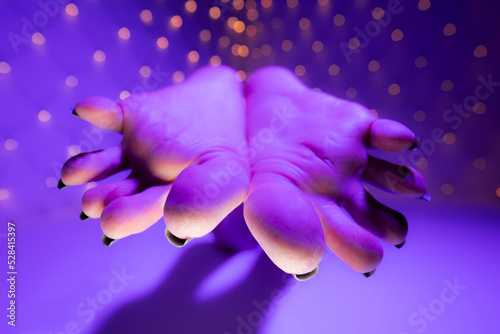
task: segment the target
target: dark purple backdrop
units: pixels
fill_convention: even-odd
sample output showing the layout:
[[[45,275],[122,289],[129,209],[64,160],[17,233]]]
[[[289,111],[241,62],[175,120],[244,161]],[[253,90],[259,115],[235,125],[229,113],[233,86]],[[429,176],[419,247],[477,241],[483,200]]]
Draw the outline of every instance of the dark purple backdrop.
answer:
[[[499,173],[500,33],[499,1],[363,1],[229,1],[211,0],[193,2],[160,0],[150,1],[84,0],[69,5],[63,0],[20,1],[0,0],[0,203],[1,333],[262,333],[499,333],[498,308],[500,181]],[[404,213],[411,224],[407,244],[400,250],[386,246],[384,260],[374,276],[367,280],[329,253],[315,279],[302,283],[290,281],[258,249],[230,256],[213,247],[211,236],[198,240],[181,250],[173,248],[163,237],[163,223],[106,248],[101,244],[99,223],[94,220],[79,222],[80,201],[85,185],[58,191],[56,185],[62,163],[72,155],[118,143],[119,135],[98,130],[69,113],[79,99],[97,94],[117,99],[133,93],[176,83],[199,67],[219,61],[240,70],[243,78],[264,65],[282,65],[296,72],[307,85],[366,105],[381,117],[402,121],[424,140],[419,152],[381,156],[394,162],[414,165],[425,175],[433,199],[431,203],[401,199],[373,190],[380,200]],[[7,226],[9,221],[16,223],[16,327],[8,326]],[[127,40],[119,37],[118,31],[125,26],[131,34]],[[171,18],[179,14],[183,25],[174,28]],[[210,18],[210,8],[219,7],[220,18]],[[166,37],[169,46],[162,50],[157,39]],[[188,53],[196,50],[200,60],[191,62]]]

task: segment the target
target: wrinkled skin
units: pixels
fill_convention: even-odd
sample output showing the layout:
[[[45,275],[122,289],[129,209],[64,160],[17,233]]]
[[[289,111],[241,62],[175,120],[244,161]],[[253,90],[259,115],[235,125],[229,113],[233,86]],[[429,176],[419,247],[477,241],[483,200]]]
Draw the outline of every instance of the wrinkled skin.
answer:
[[[313,276],[327,246],[357,272],[373,271],[383,257],[379,239],[394,245],[404,242],[407,231],[407,221],[401,214],[382,205],[367,193],[362,184],[368,182],[388,191],[411,197],[421,197],[426,193],[424,180],[417,171],[409,167],[402,167],[371,157],[367,153],[368,147],[397,152],[410,149],[415,143],[415,135],[402,124],[388,120],[380,120],[364,107],[307,88],[288,70],[277,67],[267,67],[253,73],[245,88],[246,107],[243,103],[243,89],[231,69],[220,67],[200,69],[184,83],[150,93],[140,98],[134,96],[118,104],[104,98],[92,98],[81,101],[74,109],[79,116],[95,125],[124,133],[122,145],[99,152],[74,157],[65,164],[62,173],[62,182],[67,185],[76,185],[104,178],[126,168],[131,168],[131,177],[117,183],[100,185],[87,191],[83,198],[83,211],[89,217],[100,218],[103,231],[109,238],[118,239],[145,230],[164,215],[169,239],[174,244],[183,245],[185,240],[207,234],[223,221],[215,231],[220,244],[233,249],[252,248],[253,242],[243,221],[242,210],[249,230],[273,262],[284,271],[302,280]]]
[[[206,67],[197,71],[186,82],[139,96],[132,96],[119,103],[101,97],[84,99],[75,106],[75,114],[99,127],[123,133],[123,139],[120,145],[88,154],[80,154],[70,159],[63,167],[61,179],[65,185],[76,185],[102,179],[125,169],[131,169],[131,175],[121,182],[100,185],[87,191],[82,199],[83,213],[92,218],[100,218],[103,233],[113,240],[144,231],[164,215],[168,230],[167,234],[184,240],[205,235],[215,228],[219,222],[242,202],[248,190],[249,174],[247,157],[237,153],[237,145],[245,142],[245,115],[241,82],[236,80],[235,71],[226,67]]]
[[[246,86],[247,124],[249,135],[249,155],[252,172],[252,177],[249,195],[244,204],[244,216],[252,234],[276,265],[288,273],[304,275],[315,271],[327,246],[340,258],[355,270],[363,273],[372,271],[382,259],[382,248],[378,239],[396,245],[404,241],[407,231],[407,221],[401,214],[378,203],[363,187],[362,182],[368,182],[386,190],[411,197],[422,197],[426,192],[424,180],[415,169],[396,166],[368,155],[367,148],[371,147],[393,152],[407,150],[415,144],[415,135],[402,124],[387,120],[380,120],[364,107],[305,87],[290,71],[277,67],[268,67],[259,70],[250,78]]]

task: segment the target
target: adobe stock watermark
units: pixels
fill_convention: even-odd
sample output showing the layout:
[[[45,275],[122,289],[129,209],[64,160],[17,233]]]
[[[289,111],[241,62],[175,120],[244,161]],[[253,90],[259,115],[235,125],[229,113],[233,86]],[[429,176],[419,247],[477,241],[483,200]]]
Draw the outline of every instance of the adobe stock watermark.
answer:
[[[400,331],[398,334],[422,333],[429,327],[430,323],[435,322],[446,310],[449,305],[455,302],[468,287],[466,285],[462,285],[458,282],[458,278],[455,278],[452,282],[446,278],[443,282],[445,286],[441,291],[439,296],[431,300],[427,305],[419,307],[417,311],[411,313],[408,319],[408,323],[412,327],[410,331]]]
[[[20,29],[20,33],[10,32],[6,35],[15,53],[19,54],[19,47],[23,44],[27,44],[31,41],[32,35],[38,32],[48,24],[51,18],[53,18],[61,11],[61,7],[69,3],[69,0],[39,0],[37,3],[40,9],[33,14],[31,18],[24,16],[21,19],[22,25]]]
[[[430,138],[426,138],[421,141],[420,150],[411,151],[408,158],[400,154],[398,158],[401,165],[416,167],[420,169],[419,162],[420,159],[429,157],[436,152],[438,145],[445,143],[443,137],[450,128],[456,131],[463,125],[464,120],[468,119],[473,113],[475,108],[479,102],[483,102],[490,98],[497,90],[500,86],[500,82],[494,81],[492,72],[486,78],[480,75],[476,78],[480,82],[476,87],[473,94],[469,95],[463,99],[462,103],[454,103],[453,106],[445,110],[443,114],[443,120],[449,128],[446,130],[438,126],[432,130]],[[399,166],[399,177],[391,172],[385,172],[386,182],[393,191],[396,189],[396,185],[400,182],[400,178],[406,174],[403,166]]]
[[[391,23],[393,16],[401,13],[404,8],[400,0],[389,0],[387,4],[386,8],[383,12],[384,15],[380,18],[371,20],[364,25],[364,27],[355,26],[353,29],[355,33],[354,37],[347,42],[341,42],[339,46],[348,64],[351,64],[353,54],[360,54],[362,49],[366,48],[371,42],[375,38],[380,35],[381,31]],[[353,45],[354,42],[358,45]]]
[[[280,289],[275,289],[270,292],[269,298],[261,300],[253,300],[252,303],[254,310],[243,316],[239,316],[235,319],[236,325],[235,334],[251,334],[256,333],[258,328],[264,324],[265,319],[270,317],[275,309],[286,301],[290,293],[296,292],[302,285],[299,281],[295,280],[292,275],[283,272],[282,277],[282,282],[284,283],[284,287]],[[323,264],[327,262],[333,255],[334,253],[326,252],[321,262]],[[224,334],[232,334],[234,333],[224,332]]]
[[[96,292],[96,294],[86,298],[86,300],[77,305],[75,312],[79,318],[67,322],[62,330],[55,332],[51,332],[48,334],[74,334],[79,333],[90,323],[95,319],[96,315],[112,302],[114,297],[124,291],[124,290],[136,277],[126,273],[125,268],[120,271],[114,269],[110,272],[113,276],[105,287]]]
[[[162,72],[157,64],[155,70],[151,72],[151,76],[143,78],[141,85],[136,86],[130,91],[131,96],[123,100],[118,99],[114,101],[117,103],[121,103],[122,106],[133,108],[137,107],[146,97],[146,93],[154,90],[169,76],[169,72]],[[101,128],[106,128],[108,127],[106,123],[101,123],[98,128],[96,126],[89,130],[84,129],[81,133],[85,139],[82,140],[77,144],[80,148],[81,152],[92,152],[100,145],[101,145],[104,139],[104,130]],[[60,178],[63,163],[54,160],[51,165],[54,174],[56,178]],[[69,145],[65,150],[69,151]]]
[[[267,127],[260,129],[248,142],[244,141],[237,146],[238,154],[244,161],[251,160],[260,152],[270,145],[275,139],[277,134],[285,130],[292,120],[299,115],[285,106],[284,106],[281,110],[277,108],[272,109],[273,115],[270,119]],[[209,204],[211,200],[215,198],[220,194],[221,190],[229,186],[233,179],[243,175],[244,170],[238,162],[232,160],[227,162],[225,168],[222,168],[216,172],[213,171],[209,173],[210,181],[205,184],[201,189],[194,188],[193,190],[196,194],[193,198],[193,204],[194,208],[201,210],[205,209]]]

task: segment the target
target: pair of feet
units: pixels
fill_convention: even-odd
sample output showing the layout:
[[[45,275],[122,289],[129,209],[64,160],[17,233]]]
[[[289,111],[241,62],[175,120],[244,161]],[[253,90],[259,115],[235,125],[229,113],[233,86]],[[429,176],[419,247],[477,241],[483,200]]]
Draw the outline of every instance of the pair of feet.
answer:
[[[97,186],[84,193],[82,217],[100,218],[104,244],[144,231],[164,216],[167,237],[174,245],[181,246],[192,238],[199,238],[210,232],[232,212],[232,219],[241,211],[233,211],[242,204],[244,220],[253,236],[274,263],[284,271],[302,279],[312,277],[327,247],[357,272],[372,273],[382,259],[383,251],[379,240],[395,245],[403,244],[407,231],[407,222],[403,215],[377,202],[362,186],[365,181],[388,191],[410,197],[419,198],[427,194],[423,177],[414,168],[398,166],[370,156],[366,151],[369,147],[391,152],[398,152],[414,148],[418,141],[412,131],[396,121],[379,119],[364,107],[306,87],[288,70],[278,67],[266,67],[255,72],[244,86],[236,79],[235,70],[223,66],[201,68],[183,83],[155,91],[132,96],[118,103],[99,97],[84,99],[75,106],[74,114],[96,126],[124,134],[120,145],[72,157],[63,166],[60,186],[78,185],[103,179],[123,170],[131,169],[130,175],[122,181]],[[240,227],[231,221],[224,223],[219,234],[222,240],[238,236]]]

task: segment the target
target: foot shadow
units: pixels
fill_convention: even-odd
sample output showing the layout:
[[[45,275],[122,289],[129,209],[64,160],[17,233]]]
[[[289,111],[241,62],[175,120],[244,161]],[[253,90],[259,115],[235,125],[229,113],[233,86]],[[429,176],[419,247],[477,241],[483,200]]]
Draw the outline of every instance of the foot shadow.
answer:
[[[237,333],[248,334],[261,332],[263,324],[276,305],[271,301],[277,302],[294,279],[291,275],[285,274],[273,264],[263,252],[258,253],[258,257],[248,275],[230,289],[202,301],[196,293],[204,283],[205,279],[238,254],[229,254],[213,244],[199,244],[187,248],[177,264],[158,288],[150,294],[126,305],[109,317],[97,332],[99,334],[176,333],[230,334]],[[219,286],[234,283],[233,276],[238,275],[231,267],[217,276]]]

